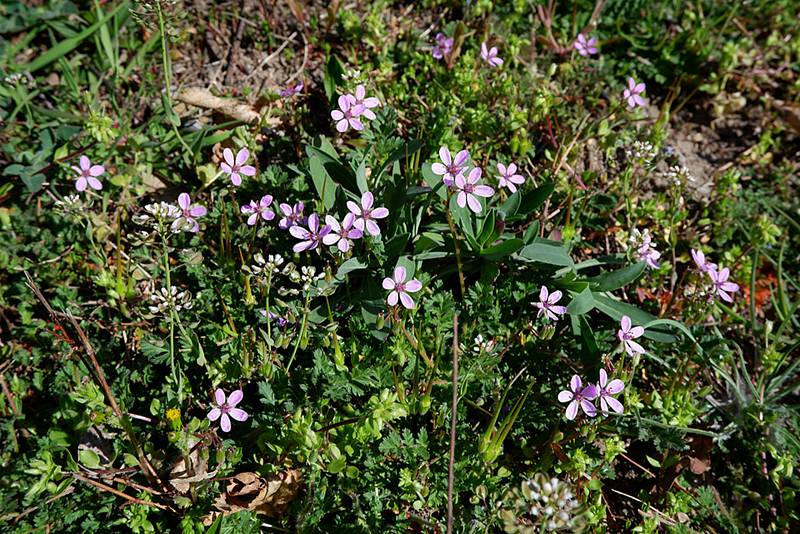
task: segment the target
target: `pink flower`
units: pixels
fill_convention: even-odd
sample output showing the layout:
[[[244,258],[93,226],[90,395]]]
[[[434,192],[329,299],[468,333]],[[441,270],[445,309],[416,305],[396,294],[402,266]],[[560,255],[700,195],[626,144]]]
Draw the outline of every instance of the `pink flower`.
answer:
[[[257,202],[253,200],[248,204],[240,208],[241,213],[248,215],[247,224],[251,226],[255,225],[258,220],[259,216],[263,219],[268,221],[274,219],[275,215],[273,211],[268,207],[272,204],[273,198],[271,195],[265,195]]]
[[[233,392],[226,399],[224,391],[218,388],[215,392],[215,396],[216,406],[211,409],[207,416],[210,421],[215,421],[220,418],[220,427],[223,432],[229,432],[231,428],[230,418],[242,422],[248,420],[248,414],[243,410],[235,407],[240,403],[243,398],[243,393],[240,389]]]
[[[621,414],[625,411],[622,404],[612,396],[621,392],[625,387],[623,382],[618,379],[614,379],[608,382],[608,376],[604,368],[599,371],[599,381],[597,387],[601,410],[604,416],[609,412],[609,407],[616,413]]]
[[[105,168],[101,165],[92,165],[90,159],[86,156],[82,155],[79,160],[79,166],[72,166],[73,170],[79,174],[75,186],[77,191],[82,192],[87,189],[87,185],[95,190],[102,190],[102,183],[96,178],[105,172]]]
[[[373,120],[377,117],[375,115],[371,110],[371,108],[379,107],[380,103],[379,99],[375,97],[366,97],[366,91],[364,85],[357,85],[354,97],[356,106],[361,105],[365,107],[361,114],[368,119]]]
[[[513,193],[517,191],[516,185],[522,184],[525,180],[523,176],[519,174],[516,174],[517,166],[512,162],[506,169],[505,165],[498,163],[497,166],[498,172],[500,173],[499,182],[499,187],[506,187]]]
[[[644,261],[649,269],[657,269],[659,266],[658,260],[661,255],[652,245],[652,239],[648,231],[646,230],[641,236],[642,240],[636,252],[636,256],[639,261]]]
[[[718,271],[715,269],[710,269],[708,272],[712,282],[714,292],[724,301],[729,303],[733,302],[733,298],[731,294],[737,292],[740,288],[738,284],[728,281],[730,273],[729,268],[723,268]]]
[[[279,228],[286,230],[293,226],[304,223],[305,218],[303,213],[304,209],[304,205],[302,202],[298,202],[293,206],[286,203],[280,203],[279,208],[283,216],[279,222]]]
[[[336,128],[340,133],[344,133],[350,127],[358,131],[363,130],[364,126],[358,118],[366,110],[366,106],[362,104],[357,104],[353,95],[341,95],[338,99],[339,109],[331,111],[331,116],[336,122]]]
[[[699,271],[704,273],[708,273],[712,270],[716,270],[717,266],[716,264],[706,261],[703,251],[692,249],[691,252],[692,257]]]
[[[280,96],[286,98],[293,96],[300,93],[304,88],[304,81],[299,81],[298,83],[292,86],[288,86],[278,91]]]
[[[229,174],[232,183],[235,187],[241,185],[242,180],[241,175],[252,176],[256,175],[256,169],[252,165],[243,165],[249,159],[249,151],[243,148],[238,151],[234,160],[233,151],[229,148],[225,148],[223,152],[224,161],[220,165],[222,172]]]
[[[302,240],[293,246],[294,253],[314,249],[318,247],[324,237],[331,231],[331,227],[327,225],[320,227],[320,222],[318,214],[311,214],[308,219],[308,228],[296,225],[289,228],[289,232],[296,238]]]
[[[348,251],[352,245],[352,240],[359,239],[363,236],[363,231],[356,228],[354,228],[355,216],[353,213],[348,213],[344,218],[341,225],[334,217],[327,215],[325,220],[327,225],[331,228],[331,232],[323,237],[323,243],[328,246],[336,244],[339,250],[344,253]]]
[[[497,47],[493,47],[488,50],[485,42],[481,44],[481,58],[487,62],[491,67],[498,67],[503,64],[503,60],[498,57],[498,51]]]
[[[584,56],[595,55],[598,51],[596,46],[597,40],[594,36],[587,40],[586,36],[584,34],[580,34],[577,38],[573,45],[580,55]]]
[[[488,198],[493,195],[494,191],[491,187],[484,185],[476,185],[481,178],[482,170],[477,167],[471,170],[466,178],[462,174],[455,177],[455,187],[459,191],[456,200],[458,205],[463,208],[468,204],[470,209],[475,213],[479,213],[483,210],[477,196]]]
[[[407,272],[403,266],[398,266],[394,268],[393,278],[386,277],[382,283],[383,288],[390,291],[387,301],[390,306],[396,306],[399,300],[406,309],[411,309],[416,305],[408,293],[414,293],[419,291],[422,287],[421,282],[415,279],[406,281]]]
[[[641,337],[644,333],[644,328],[640,326],[632,327],[631,319],[626,315],[621,318],[621,329],[618,331],[617,336],[623,344],[625,351],[631,356],[638,354],[644,354],[645,352],[644,348],[637,342],[633,341],[635,339]]]
[[[192,206],[190,196],[186,193],[181,193],[178,197],[178,202],[180,213],[171,226],[173,232],[178,232],[185,230],[195,233],[199,231],[199,224],[196,220],[197,217],[205,216],[208,210],[203,206],[196,204]]]
[[[569,403],[566,410],[566,418],[573,421],[577,415],[579,405],[588,417],[595,417],[597,412],[595,406],[591,401],[598,396],[597,385],[589,384],[583,388],[581,378],[577,375],[573,375],[570,381],[570,390],[564,390],[559,393],[558,398],[559,402],[565,403]]]
[[[435,59],[440,60],[450,55],[454,43],[453,39],[440,32],[435,35],[435,43],[432,49],[432,55]]]
[[[540,292],[540,301],[533,304],[540,310],[536,313],[538,317],[544,314],[548,319],[555,321],[559,320],[559,315],[563,315],[567,312],[567,308],[563,306],[554,305],[562,299],[562,292],[558,290],[550,294],[546,287],[542,285]]]
[[[641,82],[637,84],[633,78],[629,77],[627,82],[629,87],[624,92],[623,96],[627,103],[628,108],[632,109],[638,106],[643,106],[647,103],[641,95],[645,90],[645,84]]]
[[[456,176],[461,175],[465,172],[467,167],[466,163],[469,157],[468,150],[460,150],[453,159],[447,147],[442,146],[439,150],[439,155],[442,163],[434,163],[431,168],[432,172],[443,177],[442,180],[447,186],[451,187],[454,185]]]
[[[360,206],[351,200],[347,202],[348,210],[356,217],[354,226],[363,232],[368,231],[372,236],[376,236],[380,235],[380,229],[375,219],[381,219],[386,218],[389,214],[388,208],[383,207],[373,208],[374,198],[371,192],[367,191],[362,196]]]

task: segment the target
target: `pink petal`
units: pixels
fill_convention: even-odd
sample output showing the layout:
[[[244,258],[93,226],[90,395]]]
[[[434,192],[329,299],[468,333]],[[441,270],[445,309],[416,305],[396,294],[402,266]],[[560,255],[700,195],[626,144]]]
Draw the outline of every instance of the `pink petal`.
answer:
[[[391,306],[393,306],[397,305],[399,296],[397,291],[393,291],[388,295],[387,299],[387,303]]]
[[[244,410],[236,408],[229,409],[229,416],[238,421],[246,421],[248,418],[248,414]]]
[[[338,99],[338,104],[340,109],[345,112],[349,110],[351,105],[351,102],[347,95],[341,95]]]
[[[90,187],[91,187],[96,190],[102,190],[102,184],[100,181],[93,177],[89,177],[87,180]]]
[[[447,147],[442,146],[439,150],[439,154],[440,158],[445,165],[449,166],[452,162],[451,155]]]
[[[574,394],[570,391],[564,390],[558,394],[558,401],[564,403],[569,402],[574,398]]]
[[[568,405],[565,416],[569,420],[574,420],[577,415],[578,409],[578,402],[574,400]]]
[[[242,180],[240,175],[238,172],[234,172],[230,174],[230,178],[233,185],[237,187],[241,185]]]
[[[645,85],[643,82],[639,82],[641,83],[636,84],[634,88],[633,87],[633,92],[637,94],[640,93],[642,93],[645,89]]]
[[[389,277],[385,277],[387,278],[384,278],[382,283],[382,287],[387,290],[393,290],[395,286],[394,280]]]
[[[80,156],[79,161],[80,169],[83,171],[90,169],[91,165],[90,159],[87,156],[84,155]]]
[[[223,151],[223,156],[225,161],[229,167],[229,168],[235,165],[234,156],[232,150],[229,148],[225,148]]]
[[[626,346],[629,350],[629,352],[636,354],[636,353],[640,354],[644,354],[645,352],[644,348],[638,343],[634,341],[629,340],[625,342]]]
[[[229,432],[231,428],[231,423],[228,414],[224,413],[221,415],[220,426],[223,432]]]
[[[334,120],[339,121],[343,119],[344,118],[344,114],[339,110],[334,110],[331,112],[331,116]]]
[[[181,193],[178,197],[178,205],[184,210],[188,209],[190,207],[191,201],[189,195],[186,193]]]
[[[481,213],[482,209],[481,205],[476,196],[467,193],[466,197],[469,208],[475,213]]]
[[[540,299],[540,303],[546,303],[548,300],[549,292],[546,286],[542,286],[540,290],[539,299]]]
[[[624,383],[619,379],[615,379],[610,382],[606,388],[606,391],[611,394],[616,394],[624,390]]]
[[[399,295],[400,300],[403,306],[407,309],[413,309],[414,307],[414,302],[412,298],[405,292],[400,292]]]
[[[380,106],[380,100],[376,97],[369,97],[363,100],[363,104],[368,108],[372,108]],[[365,113],[366,115],[366,110]]]
[[[222,412],[219,408],[214,408],[208,413],[207,418],[212,422],[217,420],[221,416]]]
[[[637,327],[633,327],[629,330],[629,334],[634,338],[636,338],[641,337],[644,333],[644,328],[640,326],[635,326]]]
[[[467,182],[471,184],[475,184],[480,180],[482,173],[482,169],[479,167],[473,167],[468,174],[467,178]]]
[[[624,332],[628,332],[631,328],[631,319],[626,315],[622,317],[621,322],[621,327]]]
[[[399,265],[395,267],[393,274],[393,279],[396,284],[400,284],[404,282],[406,278],[407,274],[405,267]]]
[[[244,165],[246,166],[241,167],[239,172],[244,175],[249,176],[253,176],[256,174],[256,170],[254,166],[248,165]]]
[[[237,166],[241,166],[242,165],[248,160],[249,156],[249,152],[246,148],[242,148],[237,153],[235,162]]]
[[[105,172],[105,168],[101,165],[93,165],[89,170],[89,174],[94,177],[98,176],[104,173]]]
[[[366,94],[366,93],[364,85],[358,85],[356,88],[355,92],[355,96],[358,101],[359,101],[363,100]]]
[[[249,216],[247,220],[247,225],[252,226],[256,224],[258,218],[258,214],[257,213],[253,213],[253,214]]]
[[[434,174],[438,175],[442,175],[447,174],[447,170],[446,166],[442,163],[436,163],[432,164],[431,169]]]
[[[363,123],[357,118],[351,118],[349,122],[351,127],[355,130],[360,131],[364,129]]]
[[[227,400],[227,404],[231,407],[236,406],[243,398],[243,392],[240,390],[236,390],[229,395]]]
[[[586,415],[590,417],[595,417],[597,413],[596,407],[594,405],[591,401],[585,399],[580,401],[581,407]]]
[[[465,187],[466,183],[466,179],[463,174],[459,174],[455,176],[454,181],[455,184],[458,189],[462,189]],[[463,204],[461,204],[462,206],[463,208]]]
[[[370,210],[374,202],[374,198],[371,192],[367,191],[362,194],[361,201],[361,205],[364,211]]]
[[[344,119],[342,119],[336,124],[336,128],[340,133],[344,133],[348,128],[348,121]]]
[[[201,217],[206,215],[207,211],[206,207],[202,206],[194,206],[189,210],[189,214],[193,217]]]
[[[608,381],[608,377],[607,373],[604,368],[603,370],[602,367],[599,372],[599,385],[602,389],[603,388],[605,387]]]
[[[377,236],[380,235],[380,229],[376,222],[370,219],[365,221],[366,228],[369,233],[373,236]]]
[[[577,392],[580,391],[582,385],[582,381],[579,375],[573,375],[570,381],[570,388],[573,392]]]
[[[559,302],[562,297],[562,293],[559,289],[551,293],[547,301],[550,304],[554,304],[558,302]]]
[[[624,408],[621,402],[614,398],[609,396],[602,398],[615,413],[621,414],[624,412]]]
[[[422,287],[422,286],[421,282],[415,279],[411,279],[408,283],[405,284],[406,291],[411,292],[411,293],[418,292]]]
[[[491,197],[494,193],[494,189],[489,186],[485,185],[479,185],[474,187],[474,194],[483,197],[487,197],[485,198]]]
[[[306,229],[300,226],[290,226],[289,231],[292,236],[298,239],[306,239],[310,237],[310,232]]]
[[[386,218],[389,214],[389,212],[387,208],[383,207],[381,207],[374,209],[371,213],[371,217],[374,219],[381,219]]]
[[[216,404],[220,406],[225,404],[226,398],[224,391],[220,388],[217,388],[214,393],[216,402]]]
[[[636,84],[635,80],[631,77],[629,77],[627,81],[629,90],[632,91],[635,89],[636,85]]]
[[[458,193],[457,198],[457,205],[462,208],[464,208],[467,202],[467,194],[462,191]]]
[[[222,171],[229,174],[233,172],[232,169],[232,167],[226,163],[222,162],[224,163],[221,163],[220,167]]]
[[[76,182],[75,186],[77,191],[82,192],[86,189],[87,185],[87,179],[83,177],[80,177]]]
[[[563,306],[551,305],[549,308],[553,313],[562,315],[566,313],[567,312],[567,308]]]
[[[469,157],[469,153],[466,149],[459,151],[456,156],[454,162],[456,166],[460,167],[464,165]]]

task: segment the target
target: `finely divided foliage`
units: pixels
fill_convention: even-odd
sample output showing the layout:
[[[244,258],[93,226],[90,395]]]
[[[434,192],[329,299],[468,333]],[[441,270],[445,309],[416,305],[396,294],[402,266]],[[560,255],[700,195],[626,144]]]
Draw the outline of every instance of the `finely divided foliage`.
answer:
[[[147,1],[93,4],[48,1],[0,7],[0,167],[7,181],[0,185],[0,462],[0,531],[262,532],[628,532],[791,532],[798,524],[796,459],[800,454],[798,394],[798,202],[795,160],[797,84],[794,1],[758,8],[702,0],[698,3],[540,2],[279,2],[265,11],[259,3]]]

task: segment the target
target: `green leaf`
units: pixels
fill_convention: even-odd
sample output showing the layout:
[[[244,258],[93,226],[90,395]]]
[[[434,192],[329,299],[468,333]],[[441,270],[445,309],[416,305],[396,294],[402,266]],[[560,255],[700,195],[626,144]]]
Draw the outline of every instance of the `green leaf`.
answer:
[[[493,246],[481,250],[480,255],[487,258],[495,261],[511,255],[518,251],[523,245],[522,239],[513,238],[504,241]]]
[[[342,85],[343,81],[344,70],[341,64],[335,56],[331,55],[329,58],[325,68],[323,81],[326,94],[329,101],[332,100],[338,86]]]
[[[495,210],[489,210],[482,222],[481,230],[477,238],[478,243],[483,247],[495,240],[491,238],[495,235]]]
[[[574,263],[562,243],[541,238],[535,238],[533,243],[525,247],[520,251],[519,256],[527,260],[551,265],[572,267]]]
[[[581,293],[574,295],[570,303],[567,307],[568,313],[571,315],[583,315],[594,309],[595,305],[594,297],[592,292],[589,288],[585,288]]]
[[[101,465],[100,458],[98,454],[94,451],[90,449],[83,449],[78,452],[78,456],[79,462],[89,469],[98,469]]]
[[[331,210],[335,203],[337,185],[329,175],[323,165],[322,160],[318,157],[312,156],[309,161],[311,177],[318,194],[327,210]]]
[[[336,275],[337,278],[342,278],[351,272],[364,269],[368,266],[363,263],[357,258],[350,258],[341,264],[338,269]]]
[[[641,325],[651,324],[658,320],[656,317],[630,304],[616,300],[607,295],[594,293],[595,307],[602,312],[616,321],[620,321],[623,315],[628,315],[634,324]],[[663,328],[659,328],[656,322],[656,327],[646,328],[644,336],[655,341],[669,343],[676,341],[676,337],[667,330]]]
[[[421,149],[425,145],[424,141],[417,139],[411,139],[402,146],[394,151],[376,170],[375,179],[379,179],[382,175],[387,167],[393,163],[400,160],[405,157],[409,157]]]
[[[421,169],[421,174],[426,184],[436,192],[440,198],[445,199],[447,198],[446,190],[440,176],[433,173],[430,163],[424,163]]]
[[[594,290],[602,292],[611,291],[624,287],[636,280],[642,273],[646,266],[645,262],[639,262],[614,271],[603,273],[601,275],[588,279]]]
[[[508,197],[504,203],[498,209],[498,211],[501,215],[501,219],[505,220],[514,215],[517,211],[521,203],[522,196],[519,190]]]
[[[523,219],[528,215],[541,206],[554,190],[554,184],[551,182],[546,182],[537,188],[524,194],[521,199],[520,204],[514,216],[509,218],[516,220]]]

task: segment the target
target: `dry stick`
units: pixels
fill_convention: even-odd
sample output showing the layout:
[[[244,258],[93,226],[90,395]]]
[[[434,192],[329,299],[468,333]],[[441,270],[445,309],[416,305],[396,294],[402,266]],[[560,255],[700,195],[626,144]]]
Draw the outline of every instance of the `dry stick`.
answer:
[[[458,314],[455,314],[453,320],[453,356],[452,363],[453,367],[452,374],[452,392],[450,440],[449,462],[448,475],[448,500],[447,523],[447,533],[452,534],[454,517],[453,504],[454,468],[456,433],[457,410],[458,394],[457,388],[458,374]]]
[[[104,373],[97,360],[92,347],[84,332],[71,313],[67,312],[66,316],[69,318],[81,341],[94,369],[93,376],[103,390],[112,410],[119,420],[138,455],[140,464],[149,482],[163,488],[163,484],[147,459],[134,433],[129,418],[122,413],[109,386]],[[66,332],[57,314],[50,305],[29,273],[24,271],[28,286],[48,312],[51,318],[62,330]]]
[[[136,504],[155,507],[164,510],[169,508],[165,505],[136,498],[107,485],[94,480],[77,473],[73,473],[72,475],[75,479],[94,486],[100,489],[124,498]]]

